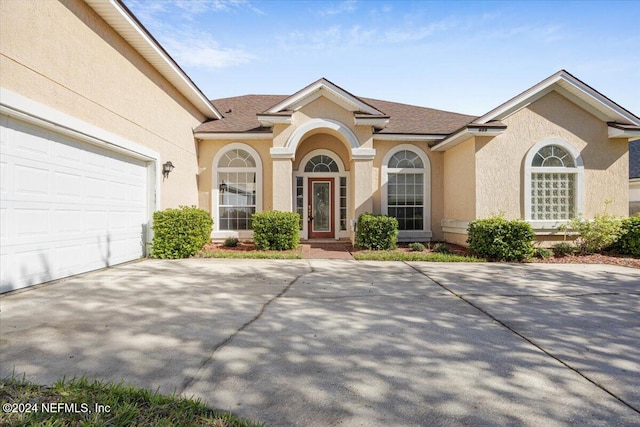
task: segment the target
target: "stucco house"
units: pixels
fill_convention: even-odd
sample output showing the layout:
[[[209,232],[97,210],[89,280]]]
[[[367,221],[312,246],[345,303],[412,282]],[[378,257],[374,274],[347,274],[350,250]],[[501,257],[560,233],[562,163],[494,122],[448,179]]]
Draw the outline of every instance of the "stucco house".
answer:
[[[301,238],[354,239],[354,222],[361,213],[372,212],[393,215],[400,221],[400,240],[440,240],[465,244],[468,222],[502,212],[506,217],[530,220],[540,240],[563,238],[558,226],[579,215],[589,218],[605,209],[605,201],[610,201],[607,212],[619,215],[628,215],[628,141],[640,137],[640,119],[563,69],[479,118],[471,116],[356,96],[324,78],[288,96],[250,95],[212,101],[224,118],[205,122],[194,130],[199,143],[200,207],[210,209],[215,221],[214,237],[236,236],[251,237],[250,214],[262,210],[293,210],[301,213]]]
[[[269,209],[300,212],[302,239],[353,239],[355,220],[366,211],[398,217],[401,240],[465,242],[468,221],[499,213],[531,222],[541,240],[558,238],[558,226],[575,216],[593,217],[610,200],[607,212],[626,216],[629,208],[629,141],[640,138],[640,119],[566,71],[560,71],[480,117],[361,97],[323,78],[289,95],[248,95],[210,101],[120,0],[25,1],[0,3],[1,224],[2,228],[0,292],[3,292],[135,259],[146,254],[154,210],[193,204],[211,212],[215,222],[212,238],[251,237],[251,214]],[[163,175],[167,161],[176,169]]]

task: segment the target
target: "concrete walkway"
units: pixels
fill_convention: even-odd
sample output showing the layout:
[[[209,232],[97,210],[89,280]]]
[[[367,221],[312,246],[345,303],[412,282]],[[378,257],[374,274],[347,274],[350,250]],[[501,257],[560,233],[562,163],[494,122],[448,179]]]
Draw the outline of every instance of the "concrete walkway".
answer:
[[[499,425],[639,425],[640,421],[640,282],[637,270],[612,266],[402,263],[337,260],[221,260],[193,259],[174,261],[149,260],[114,268],[50,286],[0,297],[1,376],[26,373],[27,379],[46,384],[65,376],[83,375],[198,397],[215,407],[276,426]]]

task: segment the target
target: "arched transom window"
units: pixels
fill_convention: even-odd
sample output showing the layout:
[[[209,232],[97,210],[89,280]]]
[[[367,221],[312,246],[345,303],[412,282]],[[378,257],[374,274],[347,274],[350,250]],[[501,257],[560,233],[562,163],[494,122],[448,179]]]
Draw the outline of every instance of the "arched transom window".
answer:
[[[545,145],[535,153],[531,162],[531,173],[530,178],[531,186],[530,203],[532,220],[567,220],[576,217],[577,211],[576,197],[577,193],[577,182],[578,170],[576,166],[576,159],[565,149],[557,145]]]
[[[312,158],[306,163],[304,171],[307,172],[339,172],[338,166],[334,160],[330,156],[324,155],[317,155]]]
[[[411,150],[401,150],[394,154],[387,163],[387,214],[394,217],[398,220],[400,231],[417,230],[425,230],[425,174],[424,163],[418,154]]]
[[[256,211],[257,181],[257,173],[256,160],[253,155],[244,149],[236,148],[226,151],[219,159],[217,165],[218,199],[218,230],[252,230],[252,216]]]

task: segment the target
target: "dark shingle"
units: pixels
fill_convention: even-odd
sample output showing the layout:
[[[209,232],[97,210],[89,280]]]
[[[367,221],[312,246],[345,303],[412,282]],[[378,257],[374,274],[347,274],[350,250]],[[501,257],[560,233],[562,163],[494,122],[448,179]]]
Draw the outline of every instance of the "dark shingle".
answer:
[[[386,101],[364,98],[359,98],[363,101],[384,113],[390,117],[388,126],[378,133],[385,134],[437,134],[446,135],[474,120],[477,117],[428,108]],[[196,128],[195,132],[269,132],[270,128],[262,128],[257,118],[257,114],[265,111],[288,97],[287,95],[247,95],[215,100],[211,101],[217,109],[224,115],[223,119],[206,122]]]

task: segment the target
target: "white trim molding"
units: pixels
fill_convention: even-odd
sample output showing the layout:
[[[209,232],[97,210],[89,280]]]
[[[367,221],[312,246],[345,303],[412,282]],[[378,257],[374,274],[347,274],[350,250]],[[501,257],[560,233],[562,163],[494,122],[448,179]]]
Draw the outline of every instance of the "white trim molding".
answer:
[[[586,109],[603,119],[607,117],[607,121],[616,121],[629,122],[640,126],[640,119],[583,82],[573,76],[565,70],[561,70],[482,116],[474,121],[474,123],[483,124],[493,120],[502,120],[534,102],[553,90],[557,89],[564,96],[571,97],[575,101],[579,100]]]
[[[300,238],[307,241],[309,233],[308,213],[306,208],[309,204],[308,197],[308,178],[334,178],[334,230],[335,234],[334,238],[337,240],[350,237],[350,229],[349,225],[351,221],[348,217],[350,202],[349,191],[350,193],[349,178],[349,172],[346,171],[342,160],[335,152],[327,149],[315,149],[305,155],[301,160],[299,164],[298,169],[293,171],[293,198],[292,212],[297,212],[296,201],[296,178],[301,177],[303,180],[303,213],[302,218],[303,224],[303,228],[300,232]],[[308,161],[317,155],[322,155],[329,156],[336,164],[338,168],[338,172],[305,172],[304,170]],[[340,230],[340,178],[345,178],[347,183],[346,207],[347,217],[347,230]]]
[[[447,135],[437,134],[427,134],[423,135],[417,134],[395,134],[379,133],[373,135],[373,141],[390,141],[413,142],[427,142],[440,141],[444,139]]]
[[[608,124],[608,138],[619,138],[628,139],[630,142],[635,140],[640,139],[640,129],[623,129],[614,125]]]
[[[294,158],[298,146],[308,133],[317,129],[323,129],[329,131],[329,133],[337,137],[349,145],[351,155],[371,155],[371,151],[362,152],[354,150],[373,150],[373,155],[375,155],[375,150],[371,149],[360,149],[360,144],[358,138],[348,126],[336,120],[323,118],[316,118],[308,121],[296,128],[287,141],[285,147],[272,147],[270,151],[272,158]]]
[[[278,113],[284,110],[296,110],[313,101],[321,96],[325,96],[350,111],[358,111],[373,115],[379,116],[384,114],[370,105],[329,81],[324,78],[322,78],[311,84],[280,102],[265,112],[265,114],[274,113]]]
[[[506,126],[495,127],[495,126],[469,125],[461,130],[444,139],[430,149],[433,151],[445,151],[456,146],[472,137],[479,136],[484,136],[495,137],[505,132]]]
[[[227,139],[246,140],[269,140],[273,138],[273,133],[269,132],[262,133],[234,132],[214,133],[216,132],[197,132],[193,134],[195,138],[203,140],[223,140]]]
[[[255,212],[261,212],[263,205],[263,174],[262,159],[256,150],[252,147],[242,142],[235,142],[227,144],[216,153],[212,162],[211,214],[215,222],[212,232],[211,237],[215,239],[220,239],[229,237],[244,238],[252,238],[253,234],[253,230],[220,230],[219,205],[219,191],[218,172],[222,170],[217,166],[223,155],[232,150],[239,149],[246,151],[252,156],[256,164],[255,168],[237,168],[237,171],[245,172],[249,170],[255,171],[256,177],[256,197]],[[224,168],[223,172],[232,168]]]
[[[583,160],[580,153],[577,148],[567,141],[563,139],[555,137],[550,137],[542,140],[532,146],[527,153],[524,160],[524,190],[523,194],[525,211],[525,220],[531,223],[533,227],[539,226],[543,228],[562,224],[568,222],[566,220],[540,221],[531,219],[532,214],[531,199],[531,174],[538,171],[544,173],[548,172],[552,173],[556,172],[561,173],[572,173],[576,175],[575,184],[575,213],[577,217],[584,213],[584,190],[585,186],[584,179],[584,167]],[[541,148],[551,145],[556,145],[568,152],[573,158],[575,162],[575,168],[551,168],[533,167],[532,162],[535,156]],[[568,170],[575,169],[575,172]]]
[[[411,144],[400,144],[389,150],[385,155],[382,162],[380,183],[381,195],[381,213],[388,216],[388,177],[389,173],[419,173],[423,174],[423,230],[403,230],[399,231],[398,239],[401,241],[423,241],[432,238],[431,219],[431,188],[432,184],[430,159],[426,152],[415,145]],[[408,168],[400,169],[390,169],[387,164],[393,156],[397,153],[405,150],[410,151],[418,155],[423,164],[423,168],[419,169]]]

